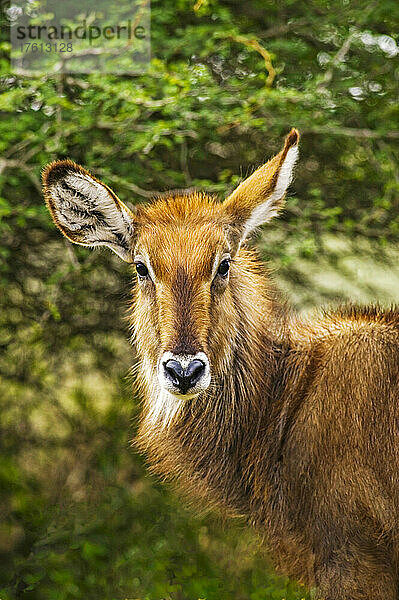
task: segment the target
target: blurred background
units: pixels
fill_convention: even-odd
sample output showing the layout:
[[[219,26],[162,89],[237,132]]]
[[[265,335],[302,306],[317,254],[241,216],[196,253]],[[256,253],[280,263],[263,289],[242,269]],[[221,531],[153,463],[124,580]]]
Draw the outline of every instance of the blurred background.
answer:
[[[273,271],[276,282],[299,311],[308,311],[317,305],[377,301],[386,306],[399,298],[399,166],[398,39],[399,5],[397,0],[362,1],[352,0],[279,0],[153,0],[151,8],[152,60],[143,75],[65,74],[35,77],[14,75],[9,65],[9,30],[3,17],[0,50],[0,282],[0,599],[65,600],[74,599],[205,600],[288,600],[309,598],[304,590],[276,574],[255,533],[240,522],[224,522],[216,515],[197,515],[175,491],[147,473],[144,462],[131,447],[140,408],[128,372],[135,359],[125,318],[132,277],[130,268],[109,251],[90,251],[67,243],[52,224],[41,196],[40,170],[50,160],[68,157],[86,166],[112,187],[126,204],[145,202],[157,191],[195,186],[224,196],[246,175],[280,149],[284,136],[293,125],[302,133],[300,161],[284,214],[261,232],[255,243]]]

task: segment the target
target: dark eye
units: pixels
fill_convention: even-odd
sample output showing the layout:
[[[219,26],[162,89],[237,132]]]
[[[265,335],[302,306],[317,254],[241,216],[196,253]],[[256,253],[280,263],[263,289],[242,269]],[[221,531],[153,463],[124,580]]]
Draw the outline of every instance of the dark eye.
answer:
[[[140,278],[144,278],[148,277],[148,270],[144,263],[140,262],[137,262],[136,264],[135,262],[136,270]]]
[[[225,259],[221,261],[221,262],[218,269],[218,275],[223,276],[221,277],[226,277],[229,271],[230,266],[230,262],[229,259]]]

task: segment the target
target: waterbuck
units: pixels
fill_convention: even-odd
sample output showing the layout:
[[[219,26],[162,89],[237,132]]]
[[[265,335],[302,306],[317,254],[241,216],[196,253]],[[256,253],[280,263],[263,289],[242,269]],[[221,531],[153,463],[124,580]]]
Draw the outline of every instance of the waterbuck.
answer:
[[[315,588],[324,600],[390,600],[398,597],[399,567],[399,311],[352,307],[316,315],[313,321],[301,319],[284,308],[255,252],[246,246],[252,232],[280,212],[298,154],[299,133],[292,129],[281,152],[246,178],[224,202],[201,192],[171,193],[131,210],[120,201],[113,191],[83,168],[68,160],[50,163],[43,173],[45,197],[55,224],[70,241],[93,247],[106,245],[134,267],[136,272],[131,318],[139,359],[138,379],[144,401],[138,441],[157,473],[178,479],[189,490],[230,513],[244,515],[265,534],[281,571]]]

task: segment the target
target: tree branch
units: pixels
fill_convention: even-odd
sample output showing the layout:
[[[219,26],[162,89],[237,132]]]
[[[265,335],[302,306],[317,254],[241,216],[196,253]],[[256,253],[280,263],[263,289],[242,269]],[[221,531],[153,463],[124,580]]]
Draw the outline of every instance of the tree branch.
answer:
[[[42,193],[42,187],[39,179],[34,172],[33,168],[29,167],[26,163],[15,159],[8,159],[0,158],[0,175],[7,169],[11,168],[12,169],[19,169],[25,173],[29,178],[33,184],[40,194]]]
[[[262,46],[256,38],[248,38],[244,36],[238,35],[228,34],[226,38],[236,42],[241,43],[247,47],[254,49],[256,51],[263,57],[268,76],[266,80],[266,87],[272,87],[273,83],[276,76],[276,72],[272,64],[271,54]]]
[[[318,127],[313,127],[300,130],[302,135],[311,134],[323,134],[338,135],[357,138],[380,139],[399,139],[399,131],[395,130],[386,132],[376,131],[370,129],[342,127],[322,126]]]
[[[127,189],[132,191],[143,197],[148,198],[152,198],[162,193],[160,191],[152,190],[146,190],[140,187],[133,183],[129,182],[122,178],[118,176],[110,174],[106,170],[99,168],[101,169],[96,169],[96,172],[101,175],[107,177],[107,179],[117,184],[122,186]]]
[[[362,15],[362,18],[356,23],[355,30],[353,30],[345,40],[331,61],[329,69],[325,73],[323,80],[318,84],[317,89],[320,90],[324,89],[328,86],[332,79],[335,67],[342,62],[349,51],[351,46],[352,42],[357,35],[357,31],[366,21],[369,15],[374,9],[377,3],[378,2],[373,2],[367,6]]]

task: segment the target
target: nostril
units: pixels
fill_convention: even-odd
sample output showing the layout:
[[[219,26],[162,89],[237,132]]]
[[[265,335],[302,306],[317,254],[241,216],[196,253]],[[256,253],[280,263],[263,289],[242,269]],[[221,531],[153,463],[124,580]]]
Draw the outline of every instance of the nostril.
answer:
[[[185,377],[188,383],[192,386],[201,378],[205,370],[205,364],[200,360],[196,359],[191,361],[187,367],[185,371]]]
[[[182,366],[178,361],[174,360],[168,360],[164,365],[165,375],[171,380],[174,385],[179,386],[181,381],[184,377],[184,372]]]

